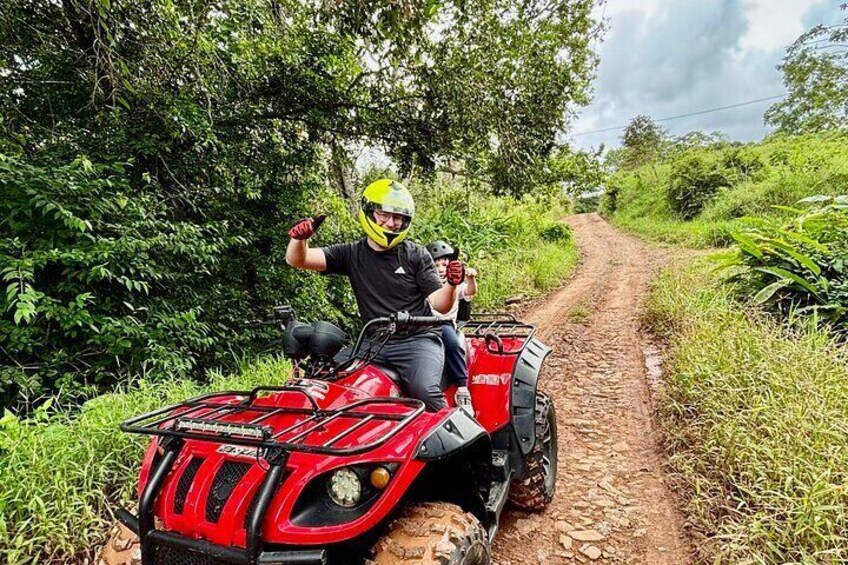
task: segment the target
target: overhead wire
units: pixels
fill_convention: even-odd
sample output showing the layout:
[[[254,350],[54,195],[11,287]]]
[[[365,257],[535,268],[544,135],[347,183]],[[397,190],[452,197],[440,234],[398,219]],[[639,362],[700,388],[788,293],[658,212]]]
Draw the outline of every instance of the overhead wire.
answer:
[[[653,120],[656,122],[661,122],[674,120],[692,116],[710,113],[734,108],[786,97],[788,93],[776,95],[724,106],[707,109]],[[574,137],[598,133],[621,130],[627,128],[627,125],[616,126],[583,132],[572,133],[571,136]]]

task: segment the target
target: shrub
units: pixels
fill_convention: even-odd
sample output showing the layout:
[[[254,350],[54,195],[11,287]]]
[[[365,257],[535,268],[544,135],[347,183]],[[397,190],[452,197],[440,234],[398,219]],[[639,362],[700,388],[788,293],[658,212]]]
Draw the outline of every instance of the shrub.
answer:
[[[570,226],[561,222],[555,222],[557,223],[552,223],[543,228],[539,233],[542,240],[548,242],[562,242],[569,241],[572,236],[572,232]]]
[[[721,166],[725,169],[728,176],[734,177],[734,185],[743,180],[756,180],[762,178],[766,165],[759,153],[748,147],[734,147],[725,150],[721,158]]]
[[[585,196],[581,195],[575,199],[574,209],[574,213],[580,214],[581,213],[590,213],[598,210],[601,197],[601,194],[591,194],[593,195]]]
[[[280,182],[267,190],[274,194],[275,211],[267,214],[268,200],[242,199],[229,193],[203,199],[204,212],[190,213],[176,209],[183,199],[133,164],[111,161],[94,162],[82,156],[69,162],[42,155],[39,160],[22,155],[0,153],[0,277],[3,283],[0,308],[0,405],[25,413],[47,397],[58,396],[61,403],[76,403],[141,375],[148,379],[187,377],[201,378],[210,367],[234,367],[234,358],[259,352],[272,337],[263,328],[245,328],[244,321],[265,314],[273,305],[288,301],[298,309],[337,319],[344,294],[336,282],[323,277],[306,277],[285,265],[283,252],[296,201],[312,188],[323,208],[338,206],[338,199],[317,189],[317,178],[298,178],[296,186]],[[340,236],[346,223],[334,218],[318,238]]]
[[[810,197],[801,202],[819,204],[814,209],[804,212],[793,210],[799,215],[783,227],[768,221],[756,221],[749,230],[733,234],[738,246],[738,252],[728,264],[742,269],[728,278],[739,283],[755,304],[767,305],[786,316],[814,314],[823,321],[843,331],[848,327],[848,237],[848,196],[830,197]]]
[[[674,240],[686,245],[711,240],[727,244],[733,241],[722,227],[714,236],[704,237],[708,224],[729,226],[744,216],[768,217],[782,221],[792,214],[775,206],[788,206],[808,196],[819,194],[848,194],[848,133],[834,133],[797,136],[774,136],[761,143],[742,145],[715,144],[669,152],[661,162],[653,163],[632,171],[618,171],[607,180],[608,189],[615,198],[603,197],[600,208],[602,213],[613,218],[615,222],[651,237],[659,236],[664,241]],[[699,155],[705,174],[715,174],[716,185],[723,186],[709,198],[694,219],[701,223],[679,222],[684,217],[672,208],[673,200],[669,194],[675,169],[679,172],[693,155]],[[689,190],[687,185],[679,183],[676,188]],[[690,238],[684,233],[687,229],[694,232]],[[686,214],[695,213],[697,206]]]
[[[611,182],[608,183],[600,197],[598,205],[598,210],[600,214],[606,217],[612,216],[617,211],[617,200],[620,188],[617,184]]]
[[[577,254],[569,226],[558,221],[566,211],[552,200],[527,197],[519,200],[503,197],[485,197],[442,186],[440,190],[423,199],[428,204],[416,221],[413,235],[416,240],[425,244],[436,239],[444,239],[461,250],[461,257],[479,272],[479,292],[474,304],[475,311],[501,309],[506,299],[515,296],[534,296],[553,287],[571,272],[577,260]]]
[[[698,215],[706,204],[723,188],[728,187],[731,183],[728,177],[726,170],[715,161],[699,153],[692,152],[683,156],[672,165],[667,194],[669,205],[678,216],[685,220],[690,220]]]

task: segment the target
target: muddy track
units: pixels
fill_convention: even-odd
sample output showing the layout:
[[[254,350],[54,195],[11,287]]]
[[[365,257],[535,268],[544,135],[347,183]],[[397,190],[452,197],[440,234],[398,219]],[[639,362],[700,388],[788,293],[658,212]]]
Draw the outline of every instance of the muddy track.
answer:
[[[523,315],[538,327],[538,335],[554,348],[541,381],[541,388],[551,395],[556,405],[559,435],[559,473],[555,500],[543,514],[533,515],[512,511],[507,513],[493,550],[496,565],[589,563],[690,564],[693,556],[676,499],[664,483],[663,461],[651,417],[651,404],[639,325],[638,312],[656,261],[656,253],[608,224],[595,213],[570,218],[582,255],[580,266],[570,282]]]

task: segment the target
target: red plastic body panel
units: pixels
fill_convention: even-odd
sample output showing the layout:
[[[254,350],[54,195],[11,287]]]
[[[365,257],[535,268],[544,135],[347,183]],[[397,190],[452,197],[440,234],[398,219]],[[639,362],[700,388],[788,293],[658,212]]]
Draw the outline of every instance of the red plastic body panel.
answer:
[[[425,464],[413,458],[421,441],[454,410],[453,387],[446,392],[450,407],[437,413],[422,413],[393,437],[373,450],[358,455],[332,456],[293,451],[288,459],[283,480],[267,511],[262,528],[262,536],[265,543],[311,546],[324,546],[348,540],[366,533],[385,519],[422,470]],[[156,500],[155,513],[164,529],[225,546],[246,547],[245,519],[252,501],[266,475],[267,463],[258,457],[254,448],[238,448],[215,442],[186,440],[178,458]],[[367,463],[395,463],[399,465],[388,486],[367,513],[351,522],[327,527],[300,527],[293,524],[290,517],[297,498],[314,478],[336,468]],[[469,386],[478,422],[491,433],[510,422],[511,376],[518,355],[502,355],[488,349],[481,339],[468,339]],[[337,408],[362,399],[377,397],[396,398],[402,396],[398,386],[375,367],[369,366],[335,382],[302,379],[322,409]],[[206,520],[206,506],[216,473],[226,461],[240,461],[251,465],[232,491],[216,523]],[[366,444],[383,435],[393,423],[385,420],[376,420],[359,428],[335,445],[340,448]],[[327,423],[304,438],[304,445],[321,445],[349,427],[352,423],[343,417]],[[271,406],[310,408],[308,400],[304,395],[287,391],[272,393],[258,399],[255,403]],[[204,458],[186,495],[182,513],[174,512],[179,480],[194,457]],[[308,414],[289,414],[273,416],[264,421],[276,433],[305,419]],[[146,454],[139,479],[139,494],[147,481],[157,448],[154,440]],[[408,406],[390,404],[366,409],[404,414]],[[232,413],[221,420],[237,422],[248,420],[247,416]],[[519,341],[504,339],[505,351],[522,346]],[[229,403],[241,402],[243,397],[233,396],[221,400]],[[280,439],[290,439],[297,434],[296,430]]]

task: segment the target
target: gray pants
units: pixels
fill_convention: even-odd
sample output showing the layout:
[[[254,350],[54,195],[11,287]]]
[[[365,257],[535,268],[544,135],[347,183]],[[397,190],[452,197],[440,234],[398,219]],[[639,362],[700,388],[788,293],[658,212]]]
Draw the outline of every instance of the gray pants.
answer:
[[[428,411],[437,411],[448,406],[443,391],[444,385],[443,380],[444,350],[440,337],[432,333],[421,333],[401,339],[390,340],[374,359],[375,363],[386,365],[398,371],[407,394],[413,398],[423,401]]]

